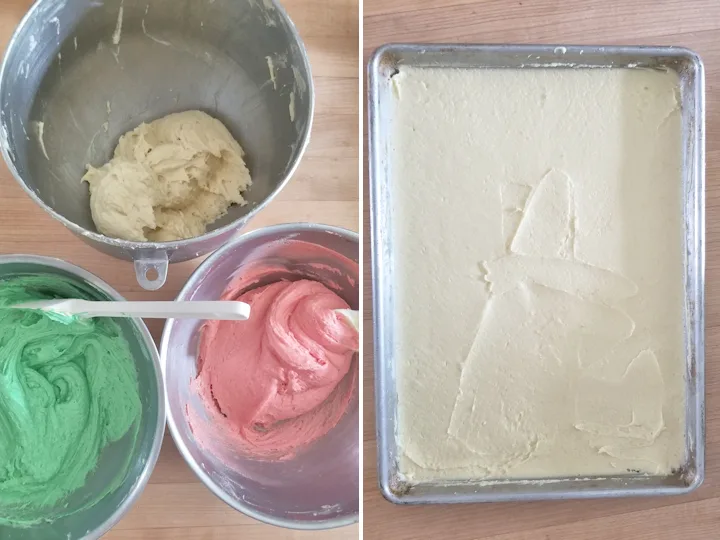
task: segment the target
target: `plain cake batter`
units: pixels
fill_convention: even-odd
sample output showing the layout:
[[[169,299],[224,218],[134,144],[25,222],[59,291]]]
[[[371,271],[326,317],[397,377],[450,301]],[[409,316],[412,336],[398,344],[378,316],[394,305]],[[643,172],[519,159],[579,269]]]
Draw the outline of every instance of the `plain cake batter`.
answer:
[[[402,68],[392,80],[395,98],[391,160],[396,316],[395,356],[398,368],[400,473],[410,481],[474,478],[539,478],[637,473],[666,474],[684,462],[683,213],[681,133],[677,74],[657,71],[621,69],[561,69],[489,70]]]
[[[83,180],[89,183],[92,217],[99,231],[106,236],[132,241],[148,241],[163,242],[187,239],[203,235],[207,226],[226,214],[232,204],[244,205],[245,201],[242,195],[251,185],[251,178],[244,161],[244,151],[222,123],[201,111],[187,111],[170,115],[148,124],[144,124],[121,137],[112,160],[99,169],[89,166]]]

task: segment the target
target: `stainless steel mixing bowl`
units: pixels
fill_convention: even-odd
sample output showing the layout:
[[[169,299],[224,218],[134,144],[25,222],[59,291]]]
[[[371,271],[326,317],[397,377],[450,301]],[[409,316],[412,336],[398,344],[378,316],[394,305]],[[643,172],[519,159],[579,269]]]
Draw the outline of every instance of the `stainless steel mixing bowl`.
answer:
[[[157,350],[151,335],[142,320],[117,319],[123,334],[128,341],[136,363],[141,401],[143,406],[137,441],[134,449],[128,436],[110,445],[102,452],[97,468],[88,478],[84,487],[60,502],[68,516],[52,522],[21,529],[0,526],[0,537],[4,540],[73,540],[81,538],[98,539],[119,522],[139,498],[147,483],[158,458],[164,433],[165,417],[164,387]],[[20,274],[35,273],[58,275],[95,288],[99,299],[124,300],[121,296],[104,282],[89,272],[58,259],[23,255],[0,256],[0,279]],[[117,475],[118,464],[127,462],[130,453],[130,467],[124,481],[117,490],[107,495],[95,506],[73,513],[85,505],[88,497],[106,490],[109,482]]]
[[[254,518],[276,525],[301,529],[322,529],[347,525],[357,521],[359,506],[359,401],[356,391],[348,411],[339,424],[324,437],[301,451],[292,460],[268,462],[232,455],[220,460],[197,443],[187,419],[186,406],[200,411],[204,407],[189,385],[196,376],[196,353],[202,321],[172,320],[166,326],[161,345],[161,360],[166,374],[168,422],[171,433],[180,451],[190,466],[211,491],[232,507]],[[267,282],[304,277],[340,284],[339,294],[356,310],[359,303],[359,281],[357,262],[359,258],[358,236],[345,230],[309,224],[296,224],[266,228],[244,235],[221,249],[205,261],[191,277],[179,296],[178,300],[201,300],[218,299],[232,278],[247,264],[266,264],[279,270],[268,276]],[[299,240],[328,248],[334,254],[317,261],[317,255],[289,250],[284,240]],[[356,359],[349,377],[358,377],[358,363]],[[324,265],[324,269],[318,270],[316,265]]]
[[[0,73],[0,147],[8,166],[27,193],[45,210],[94,247],[113,256],[134,261],[139,284],[153,291],[164,285],[169,263],[189,260],[217,249],[283,188],[295,170],[309,140],[314,104],[312,77],[304,45],[282,7],[273,0],[38,0],[21,22],[9,44]],[[88,186],[80,182],[88,163],[98,167],[108,161],[121,135],[145,122],[188,109],[200,109],[222,120],[244,147],[254,184],[247,194],[248,206],[232,207],[228,215],[212,225],[206,235],[188,240],[164,243],[142,243],[122,241],[98,234],[90,214]]]

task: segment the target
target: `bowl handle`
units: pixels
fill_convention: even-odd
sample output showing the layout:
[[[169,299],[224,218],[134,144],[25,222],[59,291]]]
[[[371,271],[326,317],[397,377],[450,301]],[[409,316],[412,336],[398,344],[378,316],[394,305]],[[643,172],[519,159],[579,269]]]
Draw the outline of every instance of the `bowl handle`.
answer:
[[[134,262],[137,281],[145,290],[154,291],[159,290],[166,282],[169,264],[168,257],[166,252],[154,252],[140,255]]]

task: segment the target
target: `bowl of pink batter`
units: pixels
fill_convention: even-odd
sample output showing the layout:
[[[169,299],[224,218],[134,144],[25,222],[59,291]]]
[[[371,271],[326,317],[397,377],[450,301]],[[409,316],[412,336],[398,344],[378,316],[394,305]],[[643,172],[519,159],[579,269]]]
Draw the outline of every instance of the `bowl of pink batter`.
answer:
[[[261,229],[239,237],[206,260],[190,278],[177,300],[238,300],[251,304],[251,319],[243,322],[179,320],[168,321],[161,343],[161,362],[165,369],[169,429],[183,457],[208,488],[230,506],[252,517],[274,525],[300,529],[327,529],[357,522],[359,507],[359,461],[358,334],[335,310],[359,308],[359,236],[346,230],[311,224],[289,224]]]

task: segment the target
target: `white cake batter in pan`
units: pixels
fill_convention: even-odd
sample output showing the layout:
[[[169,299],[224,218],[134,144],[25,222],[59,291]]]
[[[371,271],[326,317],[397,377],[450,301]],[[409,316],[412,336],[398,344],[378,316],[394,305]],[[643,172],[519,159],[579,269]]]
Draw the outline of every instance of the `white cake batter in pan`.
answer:
[[[464,479],[522,479],[639,473],[666,475],[683,464],[685,443],[684,246],[681,121],[678,76],[675,72],[635,69],[475,69],[402,67],[392,80],[395,95],[389,154],[394,238],[395,346],[398,392],[398,454],[400,475],[412,482]]]

